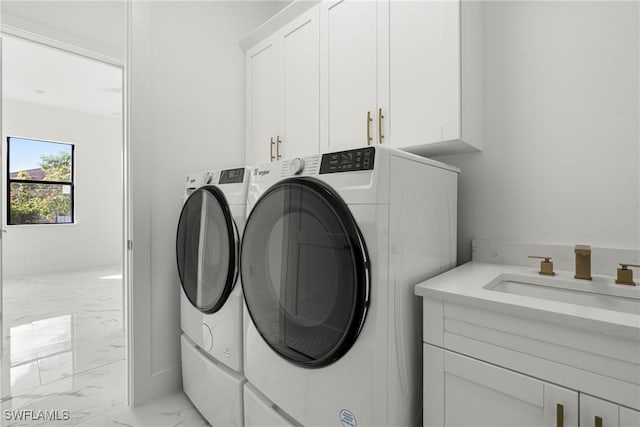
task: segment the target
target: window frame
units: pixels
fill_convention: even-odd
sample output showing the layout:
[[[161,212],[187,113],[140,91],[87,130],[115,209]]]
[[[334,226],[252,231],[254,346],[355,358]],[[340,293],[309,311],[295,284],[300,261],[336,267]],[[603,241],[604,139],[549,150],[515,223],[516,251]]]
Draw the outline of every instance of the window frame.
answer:
[[[5,207],[6,211],[5,222],[8,227],[18,226],[38,226],[61,225],[71,225],[76,224],[75,207],[75,144],[71,143],[15,136],[7,136],[6,139],[6,195],[6,203]],[[71,176],[70,181],[63,181],[12,179],[10,170],[11,142],[12,139],[24,140],[62,145],[71,147]],[[71,220],[67,222],[24,223],[13,223],[11,220],[11,183],[41,184],[50,185],[70,186],[70,197],[71,201],[70,212]]]

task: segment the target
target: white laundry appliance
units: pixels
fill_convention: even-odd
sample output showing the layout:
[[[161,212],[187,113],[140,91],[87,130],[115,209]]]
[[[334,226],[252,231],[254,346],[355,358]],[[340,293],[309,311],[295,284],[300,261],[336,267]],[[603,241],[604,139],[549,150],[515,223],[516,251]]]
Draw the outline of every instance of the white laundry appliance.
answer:
[[[368,426],[377,425],[416,426],[420,420],[422,392],[421,306],[413,291],[415,284],[456,266],[457,188],[458,168],[397,150],[376,146],[271,163],[253,169],[248,195],[248,217],[244,232],[241,265],[242,284],[245,300],[245,374],[248,380],[271,404],[262,406],[265,420],[269,411],[278,411],[305,426]]]
[[[250,168],[236,168],[194,174],[187,177],[184,203],[179,219],[176,242],[176,254],[179,277],[182,286],[180,303],[182,336],[181,341],[183,388],[193,403],[212,425],[243,425],[243,385],[246,381],[243,375],[243,300],[239,277],[240,240],[245,221],[247,193]]]

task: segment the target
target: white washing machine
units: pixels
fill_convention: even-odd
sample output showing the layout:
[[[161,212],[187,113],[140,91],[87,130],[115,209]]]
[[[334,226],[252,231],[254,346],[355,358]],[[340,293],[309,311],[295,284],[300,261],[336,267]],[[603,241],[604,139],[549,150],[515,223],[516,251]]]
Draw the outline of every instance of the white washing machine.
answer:
[[[399,151],[377,146],[277,162],[254,168],[248,194],[248,217],[244,232],[241,265],[242,284],[245,300],[245,374],[249,382],[277,408],[302,425],[343,426],[347,427],[379,425],[414,426],[420,422],[422,391],[421,305],[413,290],[415,284],[454,267],[456,260],[457,190],[458,169],[439,162]]]
[[[212,425],[243,425],[243,385],[246,380],[243,375],[243,300],[239,277],[240,240],[245,221],[247,190],[250,173],[250,168],[237,168],[193,174],[187,178],[184,204],[179,219],[176,242],[177,265],[181,284],[181,326],[183,333],[181,340],[183,388],[193,403]]]

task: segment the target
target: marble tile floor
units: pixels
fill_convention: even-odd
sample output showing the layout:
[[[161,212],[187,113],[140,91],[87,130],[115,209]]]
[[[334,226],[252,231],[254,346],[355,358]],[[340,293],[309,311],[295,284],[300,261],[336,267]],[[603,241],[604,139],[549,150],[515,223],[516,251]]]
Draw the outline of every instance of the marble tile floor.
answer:
[[[129,427],[208,427],[209,425],[191,403],[183,392],[178,392],[132,409],[127,407],[112,409],[107,413],[97,417],[89,419],[78,424],[78,427],[116,427],[120,426]]]
[[[74,425],[124,405],[126,398],[126,370],[121,277],[118,267],[96,270],[5,278],[3,285],[3,346],[0,375],[2,418],[2,426],[43,425]],[[53,422],[41,419],[25,419],[24,417],[38,418],[38,411],[59,411],[58,418],[69,418]]]

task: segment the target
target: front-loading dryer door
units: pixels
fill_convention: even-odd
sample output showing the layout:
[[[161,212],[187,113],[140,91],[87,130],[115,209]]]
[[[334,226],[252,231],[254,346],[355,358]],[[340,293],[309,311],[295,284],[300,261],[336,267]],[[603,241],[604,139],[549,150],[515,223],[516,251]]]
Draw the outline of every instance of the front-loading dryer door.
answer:
[[[288,361],[306,367],[321,367],[332,363],[346,353],[356,340],[364,321],[369,301],[369,259],[362,235],[348,207],[337,193],[321,181],[310,178],[288,178],[274,185],[257,201],[245,225],[241,259],[241,272],[243,291],[248,311],[257,330],[272,349]]]
[[[183,206],[177,230],[176,251],[178,272],[182,286],[187,297],[193,306],[205,313],[214,313],[222,307],[234,287],[238,275],[239,241],[238,232],[232,217],[229,206],[223,193],[216,186],[205,186],[197,189],[189,196]]]

